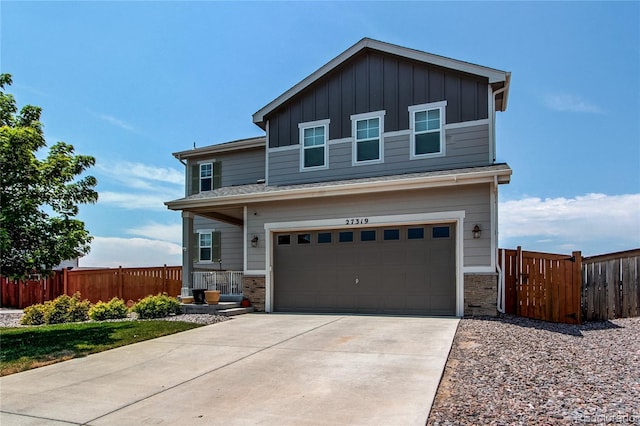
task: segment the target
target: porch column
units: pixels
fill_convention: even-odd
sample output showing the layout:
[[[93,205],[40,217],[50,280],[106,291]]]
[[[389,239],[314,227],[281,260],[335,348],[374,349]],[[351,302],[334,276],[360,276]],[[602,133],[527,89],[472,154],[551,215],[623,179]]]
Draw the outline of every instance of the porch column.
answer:
[[[182,252],[183,250],[182,263],[182,281],[181,296],[186,297],[191,296],[192,281],[193,263],[194,257],[192,251],[194,248],[194,231],[193,220],[194,216],[193,213],[182,211],[182,217],[183,227],[182,225],[183,234],[182,239],[183,243]]]

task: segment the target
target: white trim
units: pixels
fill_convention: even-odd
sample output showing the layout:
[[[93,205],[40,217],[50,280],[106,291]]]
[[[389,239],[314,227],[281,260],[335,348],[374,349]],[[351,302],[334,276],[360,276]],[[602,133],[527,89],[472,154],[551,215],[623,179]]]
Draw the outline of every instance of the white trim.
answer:
[[[244,270],[243,273],[244,275],[253,276],[265,276],[266,274],[266,270]]]
[[[289,145],[271,148],[267,149],[269,153],[278,152],[284,151],[295,150],[299,149],[299,144],[295,144],[293,145]]]
[[[352,137],[344,137],[346,138],[328,140],[328,144],[331,145],[346,143],[353,143],[354,138]]]
[[[211,233],[216,232],[216,229],[214,228],[210,228],[208,229],[196,229],[194,233],[200,234],[203,233]]]
[[[330,119],[324,119],[320,120],[317,120],[308,122],[304,122],[298,123],[298,127],[299,129],[311,127],[318,127],[331,124],[330,123]]]
[[[299,142],[298,146],[299,150],[299,172],[305,172],[321,170],[325,170],[329,168],[329,157],[328,153],[329,149],[328,144],[328,138],[330,119],[325,119],[323,120],[318,120],[310,122],[298,123],[299,135]],[[304,156],[306,148],[307,149],[320,147],[316,145],[308,148],[304,146],[304,131],[307,129],[316,128],[321,127],[323,128],[324,138],[322,147],[324,152],[323,165],[307,167],[304,166]]]
[[[455,123],[444,124],[443,127],[445,130],[463,128],[477,126],[485,125],[489,125],[490,122],[489,119],[478,119],[480,120],[466,121]]]
[[[489,186],[490,196],[490,217],[491,235],[490,233],[491,241],[491,266],[495,272],[496,268],[497,262],[496,255],[497,251],[498,231],[498,225],[497,214],[498,206],[497,201],[498,201],[497,197],[498,187],[497,178],[494,177],[494,181],[492,185]]]
[[[495,134],[495,119],[496,115],[495,108],[495,99],[493,91],[491,86],[489,83],[488,90],[488,113],[489,129],[488,133],[489,141],[489,157],[488,159],[490,163],[495,162],[496,153]]]
[[[447,100],[417,105],[412,105],[408,107],[409,117],[410,145],[410,160],[440,157],[446,156],[446,140],[444,127],[446,122],[446,112]],[[439,128],[440,138],[440,149],[438,152],[422,154],[416,154],[416,143],[415,139],[416,135],[415,128],[415,114],[418,112],[426,112],[437,109],[439,112],[439,118],[440,124]]]
[[[247,242],[248,238],[248,206],[244,204],[243,209],[243,271],[246,271],[248,267],[248,246]]]
[[[268,186],[269,182],[269,131],[270,127],[269,126],[270,121],[268,120],[266,123],[265,149],[265,182]]]
[[[464,269],[463,265],[464,239],[463,235],[465,211],[447,211],[443,212],[374,216],[368,217],[368,223],[359,227],[376,227],[390,225],[401,225],[439,223],[453,223],[456,227],[456,315],[460,317],[464,315]],[[273,312],[273,236],[275,232],[299,230],[310,230],[347,228],[352,229],[358,226],[350,225],[346,226],[343,218],[333,218],[331,219],[323,219],[299,221],[271,222],[264,224],[266,245],[265,250],[265,263],[268,273],[265,274],[265,312]]]
[[[352,148],[352,166],[355,166],[384,163],[384,117],[386,113],[385,109],[377,111],[350,115],[353,141]],[[358,143],[357,134],[357,122],[365,120],[374,119],[376,118],[379,120],[379,135],[378,139],[379,157],[378,159],[362,161],[357,161],[357,147]],[[368,139],[363,140],[365,143]]]
[[[480,273],[484,274],[491,273],[496,273],[496,269],[490,266],[465,266],[463,269],[464,274]]]
[[[410,135],[410,133],[411,133],[409,129],[404,129],[402,130],[386,132],[383,133],[383,137],[387,138],[388,137],[393,137]]]

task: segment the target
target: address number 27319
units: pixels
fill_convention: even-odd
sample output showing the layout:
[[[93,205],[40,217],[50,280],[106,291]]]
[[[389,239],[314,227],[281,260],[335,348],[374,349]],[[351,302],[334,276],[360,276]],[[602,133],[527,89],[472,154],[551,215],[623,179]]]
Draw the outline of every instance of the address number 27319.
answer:
[[[368,224],[369,220],[369,218],[347,218],[349,219],[345,219],[345,225],[357,225]]]

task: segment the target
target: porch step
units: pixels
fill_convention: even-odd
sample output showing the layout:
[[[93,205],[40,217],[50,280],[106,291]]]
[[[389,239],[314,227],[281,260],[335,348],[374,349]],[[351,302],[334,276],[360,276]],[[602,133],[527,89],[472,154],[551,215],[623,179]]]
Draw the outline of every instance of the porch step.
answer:
[[[181,304],[183,314],[205,314],[229,316],[233,316],[251,312],[253,312],[253,308],[242,308],[239,302],[228,301],[222,302],[222,301],[215,305],[201,304]]]
[[[254,309],[251,307],[247,308],[239,307],[234,307],[236,308],[232,308],[220,310],[216,311],[218,315],[227,316],[233,316],[240,315],[248,313],[253,312]]]

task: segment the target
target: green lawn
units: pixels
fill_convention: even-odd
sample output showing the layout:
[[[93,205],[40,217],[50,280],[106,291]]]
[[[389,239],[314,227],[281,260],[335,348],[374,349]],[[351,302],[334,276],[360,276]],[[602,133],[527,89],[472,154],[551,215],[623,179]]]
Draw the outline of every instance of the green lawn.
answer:
[[[183,331],[202,326],[198,324],[170,321],[155,320],[149,321],[100,322],[80,323],[72,323],[42,326],[10,328],[0,328],[0,376],[11,374],[74,358],[80,357],[118,347]]]

